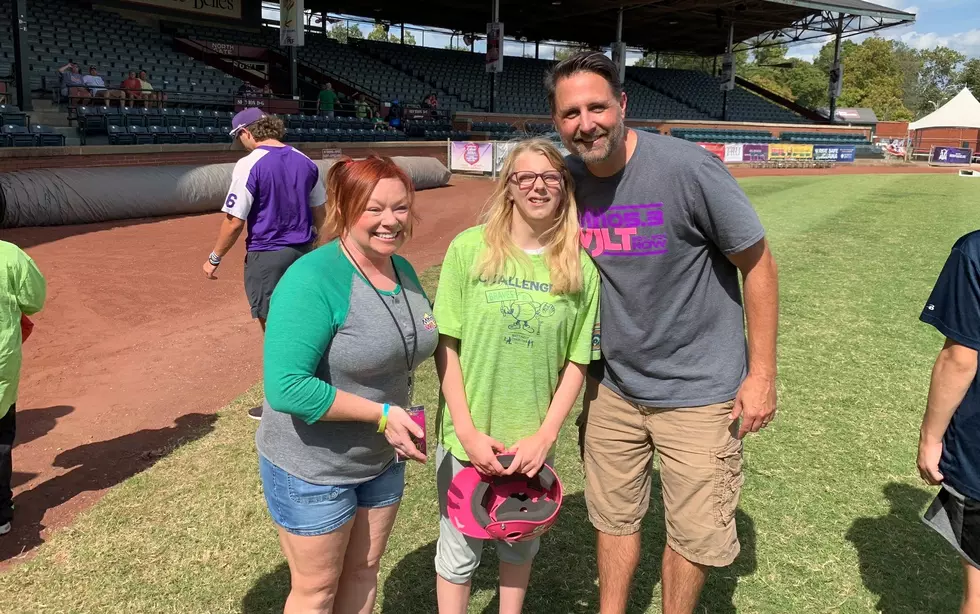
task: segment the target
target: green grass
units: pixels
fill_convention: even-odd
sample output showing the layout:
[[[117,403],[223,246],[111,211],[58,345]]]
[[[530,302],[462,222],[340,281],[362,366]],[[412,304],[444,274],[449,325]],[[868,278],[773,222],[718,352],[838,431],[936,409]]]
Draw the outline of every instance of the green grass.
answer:
[[[780,267],[781,295],[779,418],[762,435],[750,437],[746,445],[746,483],[737,519],[743,550],[735,565],[710,576],[699,611],[715,613],[878,612],[915,614],[956,610],[960,588],[958,560],[917,518],[933,494],[918,481],[914,466],[917,428],[925,398],[931,364],[941,344],[940,335],[916,319],[954,239],[976,226],[978,197],[973,183],[949,176],[895,175],[748,179],[741,182],[762,216]],[[282,608],[289,576],[261,495],[253,439],[255,425],[243,412],[259,398],[257,387],[220,414],[211,431],[196,436],[148,469],[114,489],[71,527],[57,533],[30,562],[14,567],[0,579],[8,598],[0,602],[2,612],[271,612]],[[545,537],[528,596],[527,612],[593,612],[597,610],[593,534],[587,522],[573,431],[567,428],[560,443],[558,466],[569,496],[557,528]],[[431,460],[429,466],[409,465],[406,496],[383,564],[378,612],[405,614],[434,612],[432,561],[438,516]],[[663,519],[655,507],[645,520],[643,560],[634,585],[632,612],[659,612],[659,562],[663,541]],[[495,612],[496,559],[489,548],[474,583],[473,612]],[[428,407],[435,408],[438,384],[430,361],[419,376],[419,394]],[[433,288],[437,269],[425,273],[424,282]]]

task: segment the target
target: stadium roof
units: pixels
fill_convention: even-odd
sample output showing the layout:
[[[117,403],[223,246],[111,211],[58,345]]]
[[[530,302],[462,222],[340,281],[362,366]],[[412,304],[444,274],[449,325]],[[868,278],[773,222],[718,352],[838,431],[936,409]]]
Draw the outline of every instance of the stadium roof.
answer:
[[[619,7],[624,9],[623,40],[627,45],[654,51],[716,55],[724,52],[727,41],[729,18],[735,21],[735,41],[757,40],[755,46],[791,43],[826,37],[842,27],[844,37],[913,22],[916,15],[859,0],[648,0],[500,0],[499,14],[507,36],[529,41],[558,40],[579,42],[595,46],[607,46],[614,42]],[[363,16],[393,24],[406,23],[438,27],[465,33],[486,33],[486,23],[491,21],[492,0],[425,0],[421,2],[382,0],[306,0],[306,9]]]

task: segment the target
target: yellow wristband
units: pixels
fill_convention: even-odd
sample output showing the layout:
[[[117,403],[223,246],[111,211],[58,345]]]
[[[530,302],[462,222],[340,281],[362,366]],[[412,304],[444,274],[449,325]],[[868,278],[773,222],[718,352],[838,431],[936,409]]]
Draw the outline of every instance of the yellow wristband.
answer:
[[[388,403],[384,403],[382,411],[382,416],[379,421],[378,426],[378,433],[384,433],[387,423],[390,406]]]

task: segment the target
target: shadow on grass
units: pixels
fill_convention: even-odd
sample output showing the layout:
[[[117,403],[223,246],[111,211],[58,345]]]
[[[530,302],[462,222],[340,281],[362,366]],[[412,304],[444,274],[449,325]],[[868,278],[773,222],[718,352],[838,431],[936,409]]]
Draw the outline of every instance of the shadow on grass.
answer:
[[[594,530],[588,520],[583,493],[576,493],[566,498],[558,525],[543,538],[541,550],[535,561],[525,605],[525,612],[556,612],[569,613],[598,611],[598,593]],[[384,581],[382,614],[427,614],[436,611],[434,558],[436,545],[434,541],[403,557]],[[738,578],[753,573],[756,568],[756,538],[754,521],[739,509],[736,518],[742,549],[739,557],[730,568],[714,570],[706,583],[698,611],[727,614],[736,612],[733,600]],[[628,611],[640,613],[650,610],[659,611],[660,603],[653,604],[654,590],[660,579],[660,562],[665,540],[665,531],[662,506],[652,507],[644,522],[640,565],[634,579]],[[488,546],[473,581],[472,594],[484,591],[498,592],[498,561],[494,549]],[[495,595],[482,614],[497,613],[499,604]],[[659,496],[659,479],[655,477],[653,494]]]
[[[48,509],[58,506],[84,492],[105,490],[148,468],[179,445],[200,438],[212,430],[217,415],[196,413],[178,417],[173,426],[156,429],[145,429],[109,440],[85,444],[59,453],[52,464],[67,471],[18,494],[14,499],[15,508],[12,531],[0,541],[0,561],[5,561],[33,549],[44,541],[42,521]],[[23,411],[24,423],[30,425],[28,438],[42,434],[53,425],[57,418],[70,412],[71,408],[56,407],[43,410]],[[13,461],[15,467],[17,460],[15,447]],[[18,421],[23,416],[18,412]]]
[[[543,539],[541,550],[535,561],[524,610],[530,612],[592,613],[598,611],[598,593],[594,530],[588,520],[583,492],[566,497],[558,524]],[[430,614],[436,611],[434,558],[436,542],[432,541],[404,556],[381,582],[383,587],[382,614]],[[739,577],[750,575],[756,570],[756,534],[753,520],[741,510],[737,510],[736,519],[742,551],[731,567],[713,570],[706,583],[697,611],[715,614],[734,614],[736,610],[733,600]],[[640,564],[633,583],[628,613],[659,611],[660,603],[654,604],[654,589],[660,581],[660,563],[665,541],[665,529],[661,506],[652,506],[643,524],[643,544]],[[288,566],[284,562],[257,581],[242,600],[242,614],[262,614],[281,611],[289,591],[290,578]],[[481,614],[495,614],[498,610],[498,561],[494,547],[486,545],[480,566],[473,579],[472,595],[488,590],[495,595]],[[659,497],[659,475],[655,474],[653,495]]]
[[[944,540],[921,522],[921,514],[936,494],[905,484],[893,483],[885,486],[883,492],[890,504],[889,512],[884,516],[856,519],[845,536],[857,549],[861,576],[864,586],[880,598],[875,609],[883,614],[918,614],[924,612],[954,612],[958,610],[961,593],[960,578],[961,570],[957,555]]]
[[[283,561],[275,570],[264,575],[251,587],[242,600],[242,614],[270,614],[276,612],[282,612],[290,587],[290,575],[288,564]]]

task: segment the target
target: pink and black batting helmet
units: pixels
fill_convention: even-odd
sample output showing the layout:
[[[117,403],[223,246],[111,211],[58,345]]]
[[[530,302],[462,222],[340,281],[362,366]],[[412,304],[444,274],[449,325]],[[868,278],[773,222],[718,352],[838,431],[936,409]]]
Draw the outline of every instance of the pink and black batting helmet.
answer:
[[[533,478],[520,474],[508,476],[484,476],[472,467],[466,467],[452,479],[447,498],[447,510],[449,519],[460,532],[469,537],[516,542],[528,541],[541,536],[551,528],[557,519],[562,504],[563,490],[561,483],[553,469],[545,463]],[[514,455],[499,455],[497,459],[506,470],[514,459]]]

